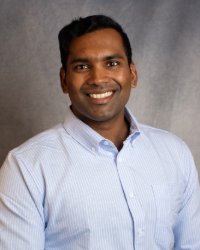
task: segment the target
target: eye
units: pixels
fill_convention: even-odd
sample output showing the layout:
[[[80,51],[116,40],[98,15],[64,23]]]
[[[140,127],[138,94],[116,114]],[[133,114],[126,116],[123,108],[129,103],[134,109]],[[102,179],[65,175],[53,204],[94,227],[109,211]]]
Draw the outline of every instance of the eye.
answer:
[[[116,67],[120,64],[119,61],[108,61],[106,65],[109,67]]]
[[[87,64],[78,64],[74,66],[74,70],[77,71],[84,71],[89,69],[89,65]]]

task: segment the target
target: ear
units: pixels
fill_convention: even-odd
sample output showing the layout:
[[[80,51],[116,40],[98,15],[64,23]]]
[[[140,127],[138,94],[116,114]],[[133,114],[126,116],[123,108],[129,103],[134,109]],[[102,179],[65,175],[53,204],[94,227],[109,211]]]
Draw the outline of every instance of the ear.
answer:
[[[135,64],[131,63],[130,65],[131,79],[131,87],[134,88],[137,86],[138,77],[136,69]]]
[[[61,87],[64,93],[68,93],[68,87],[67,84],[68,86],[66,79],[66,72],[64,68],[62,67],[61,66],[60,73],[60,79]]]

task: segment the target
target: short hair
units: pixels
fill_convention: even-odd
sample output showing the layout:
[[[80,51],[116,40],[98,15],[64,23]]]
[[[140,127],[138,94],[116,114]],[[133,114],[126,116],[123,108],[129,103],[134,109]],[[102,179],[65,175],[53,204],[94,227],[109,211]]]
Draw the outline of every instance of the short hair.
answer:
[[[66,69],[66,64],[69,53],[70,46],[73,39],[94,31],[106,28],[111,28],[116,30],[120,35],[121,36],[125,52],[128,60],[128,62],[129,66],[132,62],[132,51],[129,39],[127,35],[119,24],[111,18],[107,16],[103,15],[91,15],[93,16],[88,16],[84,18],[81,17],[77,19],[75,19],[69,24],[63,27],[60,31],[58,37],[59,41],[59,45],[61,58],[61,62],[64,69]]]

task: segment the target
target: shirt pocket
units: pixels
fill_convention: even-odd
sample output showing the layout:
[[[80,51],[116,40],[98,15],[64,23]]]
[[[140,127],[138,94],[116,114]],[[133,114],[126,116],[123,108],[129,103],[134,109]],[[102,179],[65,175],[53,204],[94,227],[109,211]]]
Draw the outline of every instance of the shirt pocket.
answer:
[[[159,185],[154,185],[152,186],[154,195],[156,210],[156,216],[154,234],[155,239],[156,243],[161,250],[173,250],[174,248],[174,244],[173,223],[173,215],[171,209],[171,203],[169,187],[167,184],[157,184]]]

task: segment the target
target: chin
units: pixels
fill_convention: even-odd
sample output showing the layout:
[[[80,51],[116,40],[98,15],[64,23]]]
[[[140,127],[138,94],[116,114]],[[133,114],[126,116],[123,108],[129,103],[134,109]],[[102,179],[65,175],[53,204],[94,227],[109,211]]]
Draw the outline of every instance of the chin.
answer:
[[[103,114],[93,115],[88,116],[89,119],[94,122],[108,122],[110,121],[115,117],[117,116],[115,115],[114,114],[109,112],[110,113],[106,113],[104,112]]]

